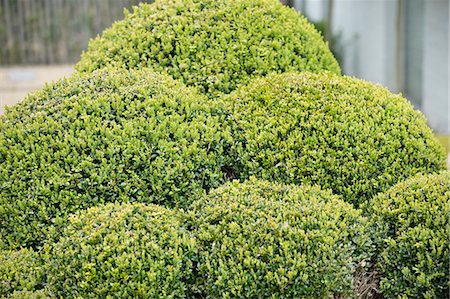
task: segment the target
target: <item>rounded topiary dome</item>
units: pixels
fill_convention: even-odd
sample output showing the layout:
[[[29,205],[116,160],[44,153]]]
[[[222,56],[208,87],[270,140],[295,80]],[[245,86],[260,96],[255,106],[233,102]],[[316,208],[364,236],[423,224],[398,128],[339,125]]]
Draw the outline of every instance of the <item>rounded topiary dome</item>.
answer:
[[[200,293],[198,298],[327,298],[335,296],[350,296],[352,292],[352,273],[358,263],[366,258],[366,251],[370,246],[370,240],[365,233],[365,219],[349,204],[344,202],[329,191],[323,191],[318,187],[283,185],[252,179],[244,183],[232,182],[213,190],[209,195],[192,203],[192,210],[188,211],[186,223],[195,234],[198,248],[197,279],[196,288]]]
[[[209,106],[207,98],[168,77],[147,71],[124,71],[103,70],[87,75],[78,75],[55,83],[29,96],[26,100],[0,116],[0,248],[18,248],[24,246],[36,246],[44,239],[49,226],[61,224],[67,216],[75,211],[107,202],[152,202],[170,206],[185,206],[192,200],[192,195],[217,186],[224,181],[222,170],[225,158],[223,152],[227,129],[222,127],[223,119]]]
[[[374,197],[364,208],[372,223],[376,233],[379,255],[378,265],[381,272],[381,278],[380,287],[383,295],[387,298],[444,298],[448,296],[450,288],[449,278],[450,274],[449,247],[450,223],[450,172],[446,171],[439,174],[422,175],[416,176],[398,184],[386,192]]]
[[[203,92],[213,97],[217,92],[228,93],[235,89],[238,84],[247,82],[254,75],[264,75],[270,72],[301,71],[307,70],[314,72],[325,70],[340,74],[340,68],[321,36],[305,18],[293,9],[285,7],[277,0],[169,0],[158,0],[152,4],[142,4],[131,13],[127,13],[125,19],[115,23],[100,36],[90,42],[88,51],[84,53],[76,69],[83,72],[90,71],[106,66],[125,68],[151,68],[157,71],[165,72],[189,85],[197,86]]]
[[[232,114],[234,144],[233,149],[234,171],[240,179],[254,175],[264,179],[292,183],[314,183],[326,188],[331,188],[335,194],[342,195],[345,200],[358,205],[376,194],[389,188],[399,181],[418,173],[427,173],[445,169],[445,154],[441,146],[427,126],[425,117],[401,96],[392,94],[386,89],[358,79],[330,74],[305,73],[273,74],[265,78],[254,79],[248,86],[242,87],[225,98],[223,103]]]
[[[0,298],[41,298],[41,296],[37,293],[42,293],[41,290],[45,287],[44,278],[45,274],[42,268],[43,263],[39,255],[39,253],[27,248],[22,248],[19,250],[0,250]],[[33,297],[30,295],[37,295]]]
[[[42,253],[46,275],[46,285],[56,298],[190,298],[188,291],[193,275],[193,259],[195,252],[195,239],[186,231],[181,226],[177,212],[156,205],[132,204],[108,204],[104,206],[95,207],[70,218],[69,224],[56,244],[45,245]]]

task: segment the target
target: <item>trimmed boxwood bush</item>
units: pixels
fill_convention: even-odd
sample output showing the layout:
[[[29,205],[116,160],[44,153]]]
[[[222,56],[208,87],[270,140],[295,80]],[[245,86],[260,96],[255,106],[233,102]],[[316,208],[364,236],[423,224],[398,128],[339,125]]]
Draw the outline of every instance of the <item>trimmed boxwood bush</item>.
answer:
[[[425,173],[445,169],[445,154],[441,146],[427,126],[425,117],[401,96],[392,94],[380,86],[350,77],[342,77],[328,73],[316,74],[300,73],[273,74],[264,78],[254,79],[249,85],[240,88],[225,98],[223,102],[232,115],[234,140],[233,153],[235,164],[234,171],[241,179],[254,175],[264,179],[292,183],[313,183],[333,190],[335,194],[342,195],[345,200],[358,206],[362,202],[378,193],[387,189],[399,181],[421,172]]]
[[[47,285],[57,298],[190,298],[188,286],[192,285],[193,263],[195,252],[195,238],[181,226],[177,212],[166,208],[151,204],[111,204],[95,207],[70,218],[70,223],[56,244],[45,246],[42,253],[47,275]]]
[[[48,86],[30,96],[22,103],[12,108],[0,117],[0,248],[17,248],[21,246],[38,246],[45,237],[50,225],[61,224],[67,216],[75,211],[107,202],[152,202],[170,206],[186,206],[192,199],[192,195],[217,186],[224,181],[222,170],[225,164],[223,151],[228,132],[222,125],[221,113],[215,111],[206,98],[168,77],[147,71],[124,71],[103,70],[87,75],[78,75]]]
[[[365,207],[365,211],[371,218],[371,222],[378,236],[379,258],[378,266],[381,271],[381,280],[380,287],[385,298],[447,298],[449,293],[450,261],[449,239],[450,233],[450,172],[443,172],[439,174],[422,175],[416,176],[398,184],[386,192],[375,197]]]
[[[114,24],[99,37],[90,42],[88,51],[83,54],[81,61],[75,66],[78,71],[90,71],[106,66],[125,68],[151,68],[157,71],[165,72],[189,85],[197,86],[201,91],[212,97],[218,93],[228,93],[235,89],[238,84],[245,83],[254,75],[265,75],[270,72],[301,71],[308,70],[314,72],[326,70],[339,74],[340,68],[320,35],[306,19],[293,9],[285,7],[277,0],[173,0],[169,1],[157,1],[152,4],[142,4],[131,13],[127,13],[125,19]]]
[[[42,290],[38,290],[40,291],[33,291],[35,292],[29,291],[17,291],[11,294],[6,297],[2,297],[2,298],[15,299],[50,299],[57,298],[50,295],[44,291]]]
[[[334,296],[350,296],[352,292],[352,273],[357,263],[365,259],[365,250],[370,250],[371,243],[365,232],[365,219],[349,204],[344,202],[329,191],[323,191],[318,187],[283,185],[252,179],[243,183],[228,183],[192,204],[192,210],[187,213],[187,226],[196,233],[198,248],[197,280],[196,288],[200,298],[328,298]]]
[[[42,268],[42,262],[38,253],[30,249],[23,248],[17,251],[11,250],[4,250],[0,251],[0,298],[23,298],[27,297],[27,294],[33,294],[28,290],[38,290],[44,287],[44,274]]]

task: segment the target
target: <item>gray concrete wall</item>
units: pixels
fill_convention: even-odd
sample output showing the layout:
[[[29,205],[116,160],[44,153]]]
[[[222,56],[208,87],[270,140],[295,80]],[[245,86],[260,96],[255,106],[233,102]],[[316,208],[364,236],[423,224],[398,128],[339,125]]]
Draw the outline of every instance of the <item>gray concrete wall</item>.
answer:
[[[346,74],[384,85],[393,92],[402,92],[421,109],[428,118],[430,127],[440,134],[450,134],[450,80],[449,76],[450,68],[450,15],[449,0],[401,0],[342,0],[334,0],[334,7],[332,25],[333,35],[341,35],[340,41],[343,51],[342,71]],[[308,17],[314,21],[323,20],[327,14],[327,0],[296,0],[297,7],[301,8]],[[401,13],[405,13],[406,4],[415,5],[415,9],[423,10],[420,20],[412,19],[414,27],[405,28],[404,17],[399,14],[399,4],[403,5]],[[405,29],[409,29],[408,48],[404,49],[406,36]],[[410,52],[412,45],[419,49],[414,53]],[[406,63],[408,54],[409,60],[415,63]]]
[[[393,92],[397,92],[399,88],[396,81],[396,49],[397,43],[395,27],[396,1],[368,1],[346,0],[336,0],[334,10],[332,27],[335,34],[342,33],[343,55],[342,68],[344,73],[350,75],[365,79],[375,83],[379,83],[387,87]]]
[[[343,49],[343,59],[341,66],[344,73],[350,75],[362,78],[373,82],[382,84],[396,93],[399,89],[399,85],[396,78],[396,50],[397,42],[395,28],[395,18],[397,11],[397,7],[396,0],[335,0],[334,5],[332,26],[333,34],[340,35],[340,43]],[[297,0],[295,4],[310,20],[317,22],[326,18],[327,14],[327,6],[328,0]]]
[[[45,83],[54,81],[64,77],[68,77],[74,71],[71,65],[55,65],[49,66],[45,65],[43,66],[31,66],[9,67],[0,67],[0,114],[4,113],[4,107],[13,105],[26,97],[29,92],[43,87]]]
[[[449,93],[449,57],[450,53],[449,44],[449,4],[448,0],[434,0],[432,1],[425,1],[424,34],[424,56],[423,65],[424,75],[423,90],[422,109],[428,120],[431,127],[438,132],[445,134],[450,134],[449,121],[450,116],[449,107],[450,98]]]

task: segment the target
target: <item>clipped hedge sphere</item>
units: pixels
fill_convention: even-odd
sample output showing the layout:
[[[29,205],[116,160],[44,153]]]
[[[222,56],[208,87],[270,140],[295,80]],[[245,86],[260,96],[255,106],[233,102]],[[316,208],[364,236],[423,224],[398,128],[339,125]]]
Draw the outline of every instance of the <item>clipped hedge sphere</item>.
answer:
[[[195,232],[199,251],[197,269],[198,274],[196,287],[200,293],[198,298],[325,298],[352,295],[352,273],[357,263],[365,259],[365,250],[369,249],[371,243],[365,232],[365,219],[349,204],[344,202],[329,191],[323,191],[318,187],[283,185],[253,179],[243,183],[228,183],[192,204],[192,210],[187,213],[187,224]]]
[[[170,0],[161,0],[151,4],[142,4],[131,13],[127,13],[125,19],[115,23],[100,36],[90,42],[88,51],[83,54],[81,60],[76,66],[77,71],[88,72],[106,66],[111,66],[130,69],[137,68],[151,68],[157,71],[166,72],[174,78],[182,81],[189,86],[196,86],[211,97],[219,93],[229,93],[239,84],[246,83],[254,75],[264,75],[270,72],[301,71],[307,70],[314,72],[325,70],[340,74],[340,68],[321,36],[305,18],[293,9],[285,7],[277,0]]]
[[[450,225],[450,171],[437,174],[419,175],[397,184],[386,192],[375,197],[365,207],[366,213],[371,216],[371,222],[378,233],[379,261],[378,265],[381,271],[381,278],[380,287],[383,295],[387,298],[446,298],[450,290],[449,278],[450,274],[449,247]]]
[[[109,204],[92,208],[71,218],[69,225],[58,242],[53,245],[46,245],[43,251],[47,254],[46,262],[47,284],[57,298],[189,298],[188,287],[193,274],[193,259],[195,252],[195,239],[182,228],[176,212],[156,205],[132,204]]]
[[[44,290],[40,290],[38,291],[16,291],[11,294],[10,295],[9,293],[7,297],[0,297],[3,299],[5,298],[10,299],[51,299],[56,298]]]
[[[77,75],[48,86],[30,96],[26,100],[0,116],[0,247],[13,249],[22,246],[38,246],[45,237],[50,225],[61,224],[69,213],[107,202],[152,202],[170,206],[183,206],[188,204],[192,195],[217,186],[224,180],[222,168],[225,163],[223,152],[227,129],[222,127],[222,119],[208,103],[206,98],[168,77],[147,71],[124,71],[103,70],[87,75]]]
[[[232,115],[234,138],[233,152],[235,164],[234,171],[241,178],[246,178],[252,175],[265,179],[293,183],[311,183],[332,189],[335,194],[342,195],[345,200],[356,205],[387,189],[399,181],[418,173],[427,173],[445,169],[445,154],[441,146],[426,123],[425,117],[406,100],[377,85],[350,77],[342,77],[331,74],[315,74],[305,73],[272,74],[266,77],[254,79],[248,86],[242,87],[227,97],[223,102]]]
[[[39,253],[31,249],[23,248],[16,251],[14,250],[0,250],[0,298],[42,298],[37,294],[42,293],[41,289],[45,287],[44,278],[45,274],[42,267],[42,260],[39,255]],[[34,290],[40,290],[35,293]],[[31,295],[37,295],[34,297]]]

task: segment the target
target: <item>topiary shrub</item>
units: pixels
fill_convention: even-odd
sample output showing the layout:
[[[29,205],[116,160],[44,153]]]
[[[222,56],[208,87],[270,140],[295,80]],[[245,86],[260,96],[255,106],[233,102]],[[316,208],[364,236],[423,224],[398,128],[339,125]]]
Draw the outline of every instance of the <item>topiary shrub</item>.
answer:
[[[136,68],[151,68],[157,71],[165,72],[189,85],[197,86],[201,91],[212,97],[219,93],[229,93],[239,84],[246,83],[254,75],[265,75],[270,72],[301,71],[308,70],[314,72],[326,70],[339,74],[340,68],[321,36],[307,20],[295,10],[285,7],[277,0],[175,0],[171,1],[157,1],[152,4],[142,4],[131,13],[126,13],[125,19],[114,24],[99,37],[90,42],[88,51],[83,54],[81,60],[76,66],[77,71],[86,72],[108,66],[131,69]]]
[[[45,246],[43,252],[47,277],[46,283],[56,298],[188,298],[193,272],[193,259],[195,252],[195,238],[182,228],[176,212],[156,205],[132,204],[109,204],[89,209],[71,218],[69,224],[56,244]]]
[[[6,250],[0,251],[0,298],[31,298],[26,294],[31,294],[30,290],[41,290],[44,286],[44,273],[42,267],[42,262],[38,253],[30,249],[23,248],[17,251],[11,250]]]
[[[57,298],[47,293],[43,290],[38,290],[40,291],[33,291],[35,292],[29,291],[18,291],[11,294],[3,298],[14,299],[50,299]]]
[[[232,153],[234,163],[234,171],[242,180],[253,175],[265,179],[290,183],[313,183],[333,190],[335,194],[342,195],[345,200],[356,205],[389,188],[397,182],[420,172],[425,173],[445,169],[445,155],[443,149],[427,126],[425,117],[403,98],[398,95],[394,95],[380,86],[350,77],[342,77],[331,74],[288,73],[286,74],[273,74],[265,78],[254,79],[248,86],[244,86],[225,98],[224,104],[232,115],[234,143]]]
[[[225,164],[224,149],[228,132],[222,125],[223,121],[220,113],[210,106],[207,99],[170,78],[147,71],[123,71],[103,70],[87,75],[78,75],[45,87],[0,117],[0,248],[17,248],[23,246],[39,246],[46,237],[50,226],[62,224],[68,215],[76,211],[107,202],[152,202],[170,206],[183,206],[188,204],[193,195],[217,186],[225,180],[222,170]]]
[[[398,184],[386,192],[375,197],[364,207],[367,214],[371,216],[371,222],[376,233],[379,252],[378,265],[382,276],[380,286],[383,295],[387,298],[446,298],[450,290],[450,260],[449,240],[450,230],[450,172],[443,172],[439,174],[422,175],[416,176]]]
[[[365,219],[349,204],[342,201],[329,191],[322,191],[318,187],[283,185],[252,179],[244,183],[232,182],[214,190],[208,195],[192,204],[192,210],[187,212],[186,225],[195,232],[198,246],[197,282],[196,287],[199,298],[328,298],[334,296],[349,296],[352,292],[352,273],[357,263],[365,258],[365,250],[370,251],[371,243],[364,230]]]

